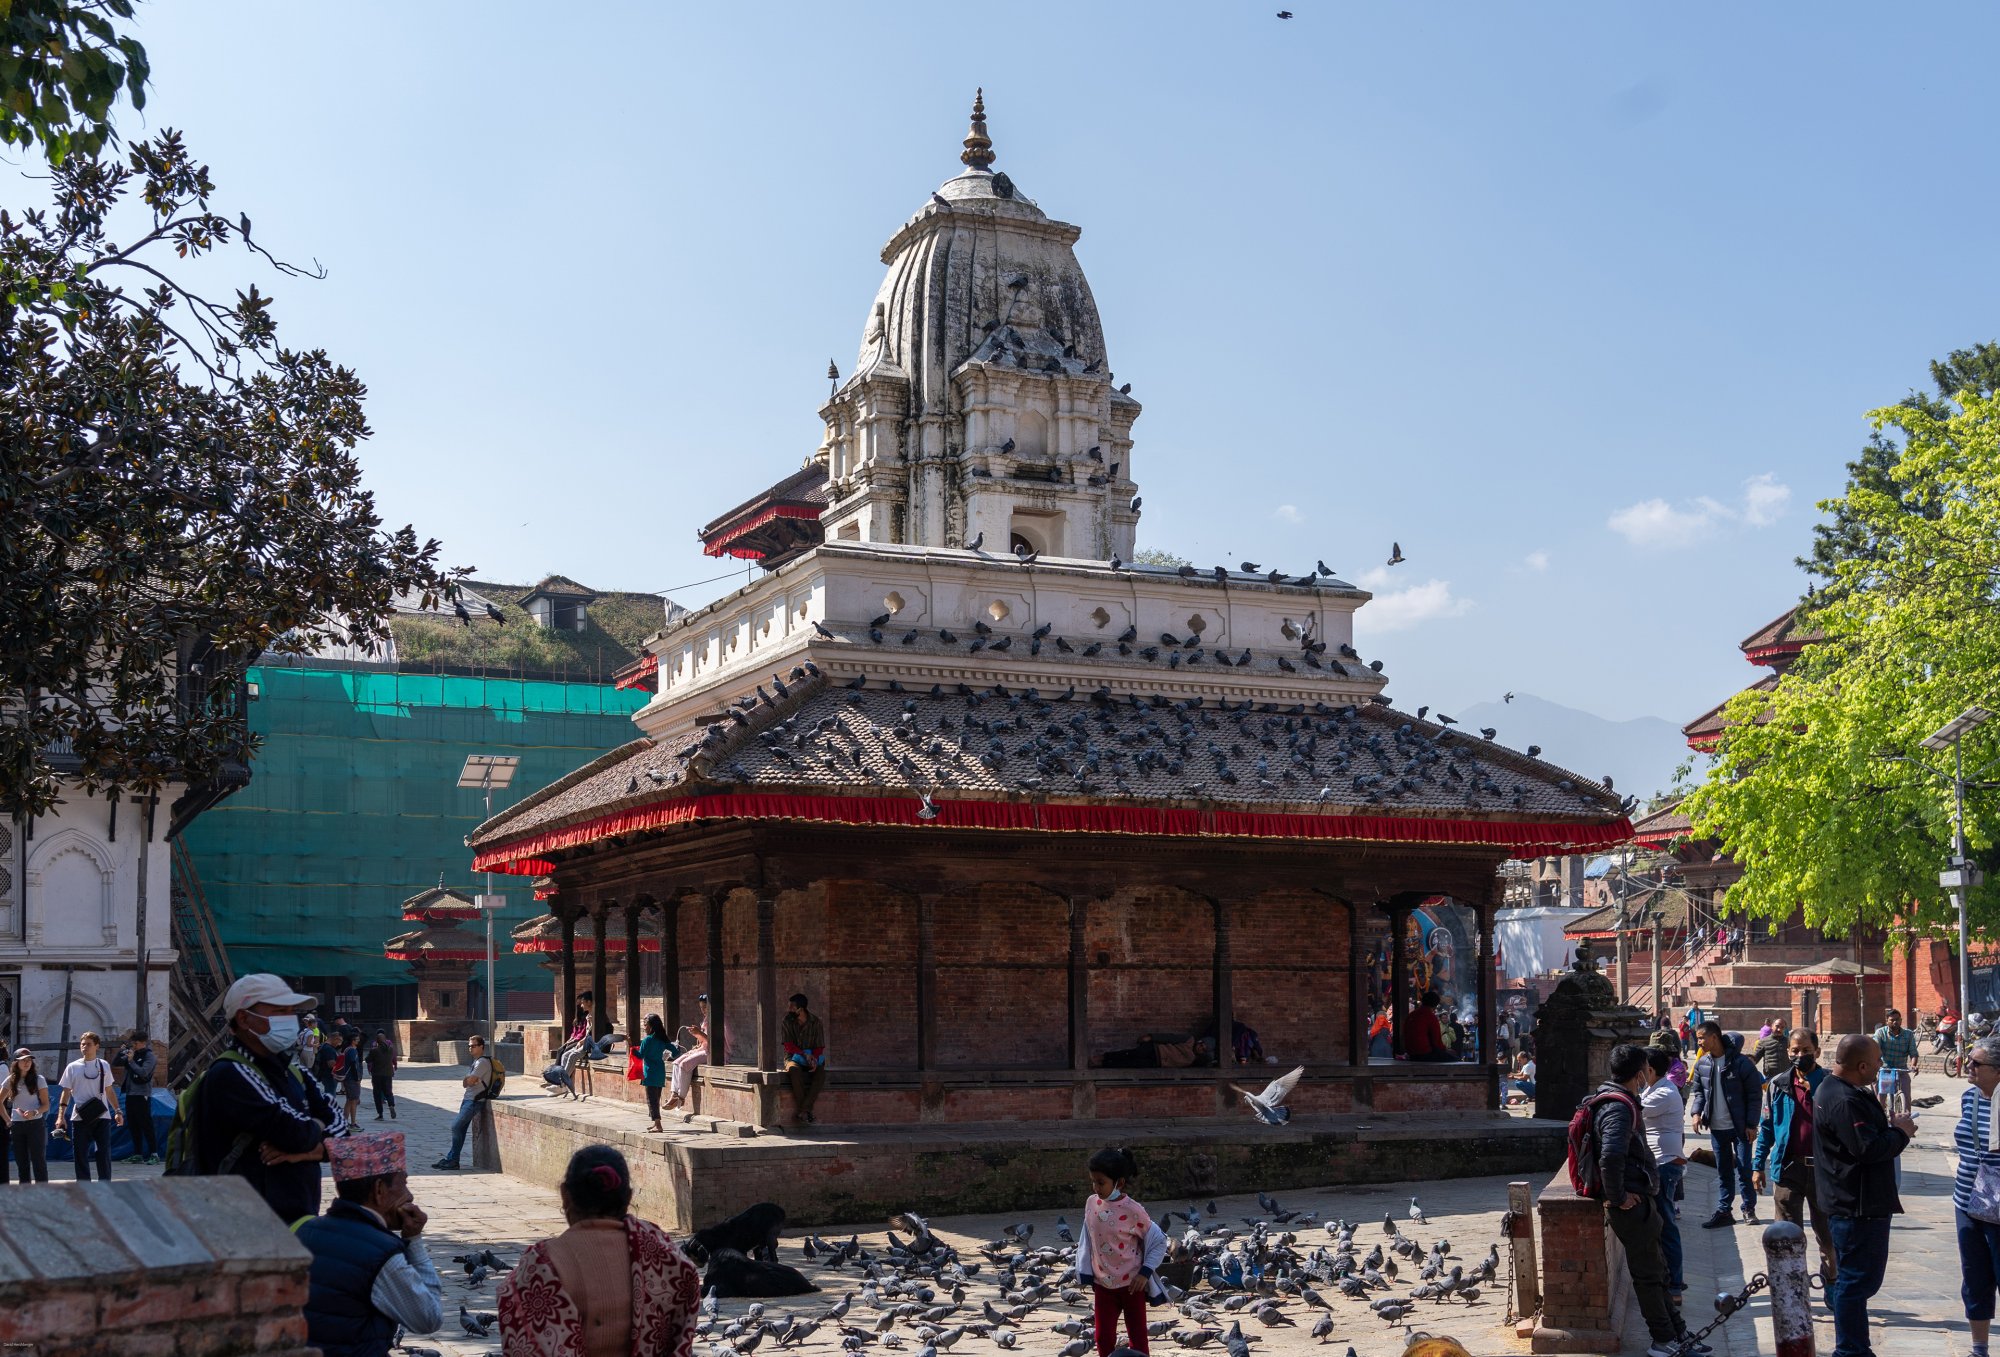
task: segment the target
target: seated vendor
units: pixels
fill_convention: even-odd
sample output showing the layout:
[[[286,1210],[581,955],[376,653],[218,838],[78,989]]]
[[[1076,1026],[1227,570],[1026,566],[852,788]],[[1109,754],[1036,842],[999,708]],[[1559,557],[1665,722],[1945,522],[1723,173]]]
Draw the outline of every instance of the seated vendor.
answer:
[[[1143,1036],[1134,1047],[1105,1052],[1099,1063],[1104,1068],[1188,1068],[1198,1066],[1214,1066],[1213,1043],[1205,1036],[1170,1035]]]

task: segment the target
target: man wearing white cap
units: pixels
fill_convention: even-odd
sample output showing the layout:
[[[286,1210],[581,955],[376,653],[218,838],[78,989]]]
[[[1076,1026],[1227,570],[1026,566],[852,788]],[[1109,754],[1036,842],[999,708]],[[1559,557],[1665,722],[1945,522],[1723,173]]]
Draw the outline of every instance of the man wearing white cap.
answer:
[[[313,1256],[309,1274],[309,1294],[304,1309],[308,1340],[328,1357],[388,1357],[400,1326],[418,1335],[436,1332],[443,1323],[441,1282],[421,1235],[428,1216],[414,1202],[408,1184],[403,1135],[399,1131],[369,1135],[351,1135],[327,1143],[338,1197],[325,1215],[299,1222],[295,1234]]]
[[[346,1121],[315,1081],[301,1071],[292,1056],[299,1037],[299,1012],[314,1003],[312,996],[295,993],[278,976],[260,973],[242,976],[228,989],[223,1007],[229,1022],[229,1044],[200,1078],[191,1110],[192,1160],[188,1170],[200,1174],[234,1174],[244,1177],[287,1225],[320,1212],[320,1163],[327,1158],[327,1139],[346,1134]]]

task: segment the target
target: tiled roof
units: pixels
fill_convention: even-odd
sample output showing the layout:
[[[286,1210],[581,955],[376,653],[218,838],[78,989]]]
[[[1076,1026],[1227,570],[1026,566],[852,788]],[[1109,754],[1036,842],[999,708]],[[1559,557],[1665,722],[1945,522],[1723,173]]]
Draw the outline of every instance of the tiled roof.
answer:
[[[1722,710],[1731,699],[1726,699],[1682,727],[1684,737],[1692,746],[1699,741],[1712,742],[1720,736],[1727,726],[1722,717]],[[1773,691],[1779,681],[1777,675],[1768,675],[1744,691]],[[1760,715],[1759,724],[1766,718]]]
[[[512,950],[519,954],[561,952],[561,919],[553,912],[544,912],[511,929]],[[623,910],[613,909],[605,913],[605,949],[607,956],[624,952],[626,944]],[[574,936],[574,950],[580,955],[596,951],[596,925],[594,919],[582,918],[577,921]],[[660,946],[656,924],[651,932],[643,922],[640,929],[640,949],[642,953],[657,952]]]
[[[455,960],[483,960],[486,954],[483,937],[448,924],[431,925],[396,936],[386,941],[384,954],[388,959],[413,962]]]
[[[1823,638],[1823,633],[1816,630],[1801,630],[1798,623],[1798,607],[1794,606],[1741,642],[1739,648],[1752,663],[1764,664],[1774,660],[1795,655],[1806,646]]]
[[[757,516],[763,510],[781,504],[822,507],[828,503],[828,473],[824,464],[813,460],[775,484],[722,514],[699,530],[698,536],[706,540]]]
[[[1679,809],[1680,801],[1674,800],[1633,821],[1633,837],[1638,842],[1654,846],[1673,838],[1688,835],[1693,830],[1690,818]]]
[[[609,815],[716,792],[1038,802],[1602,825],[1623,819],[1619,798],[1600,784],[1480,738],[1365,702],[1361,705],[1216,703],[1068,689],[1061,692],[953,685],[908,692],[873,684],[857,689],[807,674],[670,748],[644,738],[620,748],[483,824],[468,840],[475,846],[514,841]]]
[[[1686,924],[1688,902],[1685,890],[1650,888],[1634,892],[1624,903],[1627,932],[1649,932],[1652,926],[1651,916],[1656,909],[1660,912],[1662,928],[1676,931]],[[1575,937],[1616,934],[1620,907],[1614,903],[1572,921],[1564,926],[1564,934]]]

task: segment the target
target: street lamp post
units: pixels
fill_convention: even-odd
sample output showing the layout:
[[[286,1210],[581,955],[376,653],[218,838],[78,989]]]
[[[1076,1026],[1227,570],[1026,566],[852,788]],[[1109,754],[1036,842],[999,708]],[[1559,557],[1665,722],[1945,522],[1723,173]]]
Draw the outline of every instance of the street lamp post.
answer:
[[[1979,884],[1980,872],[1968,862],[1964,830],[1964,782],[1962,752],[1962,736],[1989,720],[1991,712],[1973,705],[1922,742],[1924,748],[1939,752],[1949,744],[1954,754],[1953,784],[1954,798],[1953,854],[1948,870],[1940,875],[1940,884],[1951,889],[1957,914],[1960,1012],[1969,1012],[1970,993],[1969,927],[1966,898],[1968,889]]]
[[[493,790],[509,788],[518,768],[518,756],[472,755],[467,758],[457,783],[457,787],[482,791],[486,819],[491,817]],[[496,963],[493,930],[493,914],[497,901],[492,891],[492,873],[486,874],[486,889],[481,898],[481,911],[485,922],[487,1011],[486,1036],[490,1050],[498,1040],[496,984]]]

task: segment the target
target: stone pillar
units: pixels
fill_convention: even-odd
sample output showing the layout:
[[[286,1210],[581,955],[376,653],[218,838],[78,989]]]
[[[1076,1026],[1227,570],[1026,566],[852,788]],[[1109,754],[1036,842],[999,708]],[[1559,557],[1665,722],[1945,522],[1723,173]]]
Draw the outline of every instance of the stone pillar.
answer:
[[[1497,880],[1488,888],[1487,897],[1475,904],[1476,928],[1478,1055],[1486,1077],[1489,1110],[1499,1110],[1501,1106],[1501,1074],[1497,1039],[1497,1002],[1494,967],[1494,916],[1502,888]]]
[[[1656,907],[1652,912],[1650,980],[1652,997],[1651,1006],[1653,1012],[1648,1014],[1649,1019],[1655,1018],[1658,1012],[1669,1007],[1663,992],[1663,912]]]
[[[578,996],[575,950],[577,915],[573,909],[560,909],[559,914],[561,933],[561,966],[562,1008],[557,1017],[562,1037],[566,1038],[577,1008]]]
[[[636,899],[624,907],[624,921],[626,942],[624,992],[624,1006],[625,1028],[630,1049],[635,1049],[643,1036],[640,991],[640,970],[641,954],[639,928],[642,906]]]
[[[709,895],[707,956],[710,1040],[710,1062],[714,1065],[727,1064],[729,1053],[728,1049],[725,999],[725,971],[723,951],[723,914],[726,892],[716,892]]]
[[[917,1026],[917,1069],[924,1072],[932,1069],[936,1058],[936,1002],[937,998],[934,929],[935,895],[923,894],[917,900],[916,1012]]]
[[[1537,1010],[1535,1033],[1537,1074],[1536,1117],[1567,1122],[1580,1101],[1609,1076],[1609,1052],[1620,1043],[1643,1044],[1649,1039],[1648,1022],[1639,1010],[1620,1004],[1609,980],[1596,971],[1589,938],[1581,940],[1573,968]]]
[[[779,1041],[780,1022],[775,953],[775,898],[760,896],[756,903],[757,939],[757,1066],[762,1071],[774,1071],[779,1068],[781,1052]]]
[[[601,1037],[611,1024],[606,1012],[608,992],[608,934],[607,917],[611,902],[598,901],[592,909],[595,948],[592,959],[592,985],[594,998],[590,1032],[593,1037]]]
[[[1213,1006],[1218,1068],[1228,1068],[1233,1060],[1233,1011],[1231,933],[1232,909],[1229,901],[1219,898],[1213,901],[1214,915]]]

